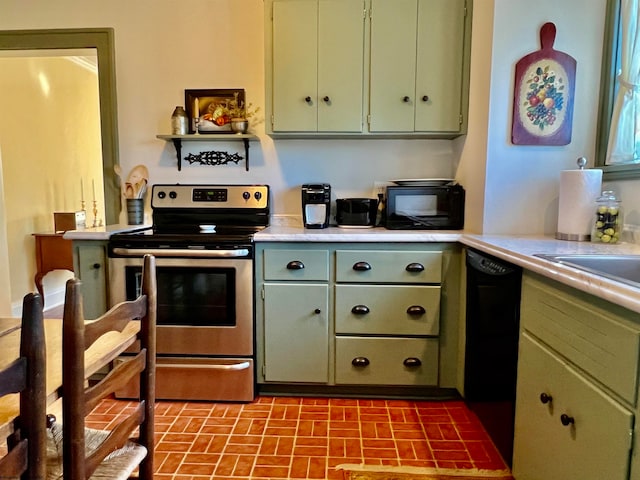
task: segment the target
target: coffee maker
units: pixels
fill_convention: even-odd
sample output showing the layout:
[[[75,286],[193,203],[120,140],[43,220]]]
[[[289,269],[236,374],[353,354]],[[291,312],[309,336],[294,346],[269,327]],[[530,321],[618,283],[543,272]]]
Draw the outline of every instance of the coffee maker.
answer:
[[[329,184],[323,183],[318,184],[303,184],[301,189],[303,221],[305,228],[317,228],[319,229],[328,227],[330,214],[331,192],[331,188]]]

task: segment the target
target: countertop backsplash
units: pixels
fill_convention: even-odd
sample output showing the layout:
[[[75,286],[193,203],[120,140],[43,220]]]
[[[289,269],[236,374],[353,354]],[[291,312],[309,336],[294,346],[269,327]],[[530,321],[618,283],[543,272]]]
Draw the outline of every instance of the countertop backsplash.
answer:
[[[629,224],[625,224],[623,228],[621,240],[624,242],[632,243],[640,245],[640,226],[636,225]]]

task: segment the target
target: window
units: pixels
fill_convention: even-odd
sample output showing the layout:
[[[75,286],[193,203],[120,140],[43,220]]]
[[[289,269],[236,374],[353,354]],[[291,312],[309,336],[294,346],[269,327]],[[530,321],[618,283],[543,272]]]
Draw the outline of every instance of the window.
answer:
[[[596,166],[602,168],[605,180],[612,180],[634,178],[640,178],[640,125],[631,129],[631,135],[637,138],[627,138],[627,142],[635,146],[635,159],[623,160],[607,160],[607,152],[612,125],[625,122],[613,122],[614,114],[617,118],[620,108],[614,108],[621,85],[620,74],[622,70],[622,55],[624,50],[622,43],[622,21],[623,5],[634,10],[635,21],[631,23],[633,29],[640,28],[638,21],[638,0],[608,0],[603,49],[600,102],[596,148]],[[639,82],[632,80],[627,82],[627,100],[631,101],[640,98],[638,87],[628,86]],[[638,72],[637,59],[627,63],[627,71]],[[638,113],[628,118],[628,123],[635,124],[640,120],[640,106]],[[640,60],[640,55],[634,56]]]

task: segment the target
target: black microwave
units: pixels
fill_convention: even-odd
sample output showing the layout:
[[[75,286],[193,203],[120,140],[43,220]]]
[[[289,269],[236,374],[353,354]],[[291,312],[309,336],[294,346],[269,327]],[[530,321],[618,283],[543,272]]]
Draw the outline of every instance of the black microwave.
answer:
[[[450,184],[448,185],[426,186],[390,186],[386,187],[385,228],[390,229],[458,230],[463,228],[464,220],[465,190],[460,184]]]

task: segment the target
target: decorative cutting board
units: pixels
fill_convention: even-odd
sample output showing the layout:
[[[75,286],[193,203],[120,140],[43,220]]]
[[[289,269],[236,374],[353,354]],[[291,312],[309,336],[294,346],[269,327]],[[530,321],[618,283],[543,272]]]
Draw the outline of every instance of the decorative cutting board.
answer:
[[[517,63],[515,69],[515,79],[512,126],[512,143],[516,145],[566,145],[570,143],[571,136],[576,72],[576,60],[566,53],[553,49],[557,30],[555,24],[548,22],[540,28],[540,37],[541,49],[522,57]]]

